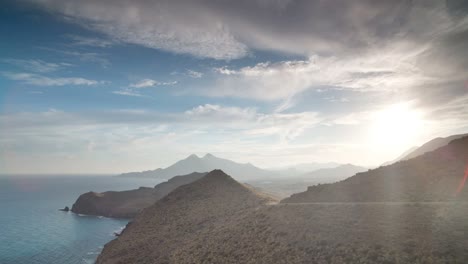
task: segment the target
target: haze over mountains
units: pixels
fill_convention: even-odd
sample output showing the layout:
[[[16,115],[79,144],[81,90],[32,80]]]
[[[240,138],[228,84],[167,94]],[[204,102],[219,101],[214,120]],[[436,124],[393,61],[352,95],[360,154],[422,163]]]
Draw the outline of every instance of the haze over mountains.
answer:
[[[391,165],[364,172],[337,183],[314,186],[309,187],[306,192],[295,194],[283,202],[365,202],[433,202],[459,200],[468,200],[468,194],[466,190],[458,192],[468,169],[468,136],[453,140],[449,144],[435,150],[408,160],[404,160]]]
[[[324,163],[310,162],[312,163],[299,164],[285,168],[271,169],[262,169],[255,166],[250,163],[239,163],[226,159],[220,158],[208,153],[202,157],[193,154],[184,159],[177,162],[166,168],[160,168],[148,171],[123,173],[118,177],[145,177],[163,179],[168,179],[176,175],[182,175],[194,172],[208,172],[215,169],[221,169],[233,177],[239,180],[247,180],[270,179],[285,177],[291,177],[306,178],[309,172],[311,178],[316,176],[313,172],[323,169],[331,169],[328,172],[332,178],[341,172],[345,172],[348,177],[354,174],[353,171],[363,171],[365,168],[348,164],[341,164],[333,162]],[[317,171],[317,176],[323,176],[327,170],[322,173]],[[336,173],[332,168],[337,168]]]
[[[233,177],[242,180],[252,178],[272,177],[276,174],[273,172],[261,169],[249,163],[241,164],[243,163],[237,163],[229,160],[216,157],[211,154],[207,154],[201,158],[194,154],[193,154],[188,157],[175,163],[167,168],[159,168],[155,170],[140,172],[134,172],[121,174],[120,177],[152,177],[162,179],[167,179],[177,175],[183,175],[195,172],[208,172],[217,169],[221,169]]]
[[[418,156],[431,151],[436,150],[436,149],[446,145],[453,140],[467,136],[468,136],[468,134],[456,134],[458,135],[453,135],[446,137],[438,137],[431,140],[425,143],[419,147],[413,147],[409,149],[403,153],[398,157],[392,161],[389,161],[382,164],[382,166],[384,166],[392,164],[398,161],[407,160]]]
[[[366,172],[361,173],[341,182],[311,187],[305,192],[283,200],[278,205],[270,198],[255,192],[218,170],[211,172],[202,178],[178,188],[142,212],[129,224],[120,237],[106,245],[96,263],[464,263],[468,257],[467,245],[468,213],[466,206],[468,199],[468,189],[459,187],[468,172],[468,137],[453,140],[447,145],[415,158]]]
[[[324,168],[305,173],[295,174],[290,174],[286,177],[254,180],[252,180],[246,182],[252,185],[261,188],[280,197],[284,198],[292,194],[305,191],[308,186],[329,183],[333,183],[345,179],[354,175],[359,172],[367,171],[368,169],[364,167],[357,166],[350,164],[346,164],[331,168]]]

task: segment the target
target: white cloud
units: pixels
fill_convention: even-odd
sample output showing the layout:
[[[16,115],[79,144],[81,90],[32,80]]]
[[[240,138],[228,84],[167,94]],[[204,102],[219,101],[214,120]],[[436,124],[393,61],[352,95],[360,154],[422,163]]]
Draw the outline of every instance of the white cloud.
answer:
[[[82,85],[87,86],[96,85],[105,82],[76,77],[47,77],[42,75],[27,73],[18,73],[4,72],[2,75],[9,79],[22,82],[26,84],[41,86],[54,86],[77,85]]]
[[[70,64],[66,63],[54,63],[46,62],[42,60],[30,59],[31,60],[15,59],[5,59],[1,61],[3,61],[7,63],[15,65],[25,69],[29,71],[32,71],[42,73],[57,71],[65,67],[71,66]]]
[[[67,50],[53,49],[45,47],[42,47],[42,49],[62,54],[73,57],[81,61],[81,62],[92,63],[96,63],[101,65],[101,67],[105,68],[109,67],[112,63],[104,56],[106,55],[102,53],[90,52],[82,52],[74,50]]]
[[[112,91],[113,94],[123,95],[127,96],[142,97],[143,95],[136,91],[126,88],[128,89],[124,89]]]
[[[331,88],[337,90],[346,90],[364,92],[406,92],[416,87],[429,84],[442,83],[449,79],[453,81],[457,80],[462,81],[459,69],[445,70],[444,74],[429,74],[426,70],[427,64],[418,61],[421,55],[428,51],[428,47],[424,47],[414,50],[412,46],[408,47],[404,45],[396,45],[389,47],[383,47],[377,51],[373,51],[355,56],[336,57],[315,55],[305,60],[282,61],[273,63],[265,62],[236,69],[225,67],[215,68],[214,70],[217,75],[216,83],[208,88],[203,88],[198,91],[208,96],[221,97],[230,97],[251,98],[268,101],[285,100],[278,108],[279,112],[294,105],[294,97],[298,94],[309,89],[322,90]],[[347,101],[344,97],[341,101]]]
[[[177,81],[165,82],[159,82],[152,79],[144,79],[132,84],[130,84],[130,87],[135,88],[145,88],[157,86],[165,86],[176,85],[177,83]]]
[[[199,78],[203,77],[203,73],[192,70],[187,70],[187,75],[190,77],[195,78]]]
[[[453,10],[454,6],[438,0],[408,1],[403,0],[387,1],[314,1],[306,0],[284,1],[244,0],[229,2],[224,1],[182,0],[165,1],[85,0],[80,1],[64,0],[30,0],[50,10],[64,14],[67,18],[88,28],[109,35],[112,39],[167,51],[217,59],[233,59],[245,56],[252,50],[263,50],[310,56],[314,54],[356,54],[369,49],[377,50],[389,43],[395,43],[403,40],[417,47],[451,31],[466,28],[466,19],[460,19],[460,10]]]

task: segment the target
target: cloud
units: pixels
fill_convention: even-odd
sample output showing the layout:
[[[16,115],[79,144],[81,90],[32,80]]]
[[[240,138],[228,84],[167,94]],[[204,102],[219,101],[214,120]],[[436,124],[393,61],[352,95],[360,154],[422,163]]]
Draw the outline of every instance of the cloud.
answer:
[[[67,35],[68,38],[72,40],[74,45],[81,46],[87,46],[104,48],[112,46],[116,44],[116,42],[111,40],[101,38],[93,37],[87,37],[76,35]]]
[[[256,109],[252,108],[226,107],[210,104],[204,104],[184,112],[192,121],[201,122],[200,126],[207,123],[217,126],[226,127],[237,130],[242,130],[245,135],[254,136],[266,136],[275,135],[279,137],[282,142],[293,140],[302,133],[305,129],[313,127],[319,124],[322,120],[317,112],[310,112],[290,113],[286,114],[276,113],[269,114],[263,113],[258,113]],[[210,126],[208,130],[217,128]]]
[[[203,73],[192,70],[187,70],[187,75],[190,77],[195,78],[199,78],[203,77]]]
[[[308,57],[314,54],[354,54],[370,49],[374,49],[404,40],[410,44],[419,44],[427,42],[454,29],[466,26],[466,10],[453,5],[457,0],[443,1],[432,0],[422,1],[397,0],[393,1],[325,1],[293,0],[283,1],[243,0],[233,2],[193,0],[155,1],[139,1],[109,0],[100,1],[44,0],[30,0],[50,10],[63,14],[69,19],[95,31],[101,32],[121,41],[172,52],[217,59],[233,59],[245,56],[252,50],[263,50],[304,55]]]
[[[71,66],[70,64],[66,63],[54,63],[46,62],[41,60],[29,59],[31,60],[15,59],[3,59],[2,61],[22,68],[26,70],[35,72],[44,73],[57,71],[65,67]]]
[[[74,85],[78,85],[87,86],[96,85],[105,82],[76,77],[56,77],[52,78],[41,75],[29,73],[20,73],[4,72],[2,75],[7,78],[16,81],[20,81],[26,84],[40,86],[57,86]]]
[[[165,86],[176,85],[177,83],[177,81],[165,82],[159,82],[152,79],[143,79],[136,83],[130,84],[130,87],[135,88],[145,88],[157,86]]]
[[[92,63],[96,63],[101,65],[101,67],[106,68],[110,66],[111,62],[106,58],[104,54],[100,53],[92,52],[82,52],[74,50],[69,50],[53,49],[45,47],[42,47],[42,49],[62,54],[73,57],[83,62]]]
[[[144,96],[140,93],[131,89],[126,88],[124,89],[112,91],[113,94],[115,94],[127,96],[141,97]]]
[[[119,0],[109,1],[31,0],[44,8],[62,16],[87,28],[107,35],[111,39],[177,53],[187,54],[197,57],[227,60],[241,58],[260,50],[302,58],[297,60],[265,62],[249,67],[223,67],[215,69],[219,77],[209,88],[193,89],[195,93],[219,97],[237,97],[268,101],[281,101],[277,111],[283,111],[295,105],[297,94],[313,89],[346,89],[363,92],[376,91],[395,93],[399,92],[409,97],[413,94],[421,94],[423,87],[448,87],[447,82],[465,83],[468,64],[468,52],[465,47],[468,40],[468,18],[466,5],[457,0],[440,1],[436,0],[354,1],[313,1],[305,0],[275,1],[253,0],[228,1],[178,0],[171,1]]]

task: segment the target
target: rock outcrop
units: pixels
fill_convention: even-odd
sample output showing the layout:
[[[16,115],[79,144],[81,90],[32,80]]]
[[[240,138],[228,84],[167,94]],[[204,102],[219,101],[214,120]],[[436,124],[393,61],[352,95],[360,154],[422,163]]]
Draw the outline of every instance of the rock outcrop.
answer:
[[[143,209],[151,205],[178,187],[190,183],[203,177],[207,173],[194,173],[186,175],[178,176],[172,178],[166,182],[157,185],[153,188],[145,187],[140,187],[139,189],[124,191],[110,191],[101,193],[89,192],[81,195],[73,205],[71,211],[75,213],[100,216],[120,218],[132,218]]]

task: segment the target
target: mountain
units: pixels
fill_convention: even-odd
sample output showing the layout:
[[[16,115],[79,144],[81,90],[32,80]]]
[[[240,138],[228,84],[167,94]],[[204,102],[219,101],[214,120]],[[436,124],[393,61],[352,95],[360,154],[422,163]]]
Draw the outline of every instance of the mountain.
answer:
[[[163,179],[169,178],[175,175],[181,175],[193,172],[207,172],[216,169],[220,169],[237,179],[245,179],[267,177],[275,175],[275,173],[261,169],[249,163],[241,164],[229,160],[216,157],[211,154],[207,154],[201,158],[194,154],[193,154],[185,159],[181,160],[166,168],[162,169],[161,168],[150,171],[125,173],[118,176],[121,177],[151,177]]]
[[[401,160],[402,160],[411,153],[418,149],[417,145],[407,150],[395,159],[391,161],[384,162],[381,166],[386,166],[397,162]]]
[[[251,189],[237,182],[220,170],[214,170],[195,182],[182,186],[178,188],[151,206],[145,209],[127,226],[119,237],[106,245],[96,263],[178,263],[178,261],[172,261],[173,255],[178,253],[183,247],[188,245],[198,237],[206,235],[217,226],[232,222],[236,218],[262,205],[272,201],[269,197],[255,192]]]
[[[468,136],[451,141],[449,144],[435,150],[405,161],[401,161],[391,165],[361,173],[337,183],[320,185],[308,187],[307,191],[293,195],[281,202],[290,203],[325,202],[429,202],[460,200],[468,201],[468,192],[465,188],[458,194],[457,190],[468,171]]]
[[[392,164],[396,162],[410,159],[431,151],[435,150],[446,145],[453,140],[467,136],[468,136],[468,134],[459,134],[443,138],[444,137],[439,137],[431,140],[419,147],[415,146],[407,150],[394,160],[385,162],[380,166],[386,166]]]
[[[279,197],[285,198],[295,193],[306,191],[307,186],[335,182],[348,178],[360,172],[367,171],[367,168],[349,164],[345,164],[334,168],[326,168],[320,169],[310,172],[297,175],[298,174],[290,174],[289,177],[274,178],[246,181],[250,184],[261,189],[269,192]]]
[[[367,168],[350,164],[345,164],[337,167],[331,168],[326,168],[320,169],[301,175],[300,178],[311,179],[315,181],[326,182],[333,182],[345,179],[354,175],[354,174],[368,170]]]
[[[271,170],[282,175],[288,176],[295,175],[299,175],[304,173],[313,171],[321,169],[332,168],[334,168],[342,165],[344,165],[339,163],[333,162],[323,162],[325,163],[317,162],[311,162],[309,163],[302,163],[294,165],[284,167],[280,167],[272,168]]]
[[[176,176],[165,182],[158,184],[154,188],[142,187],[138,189],[125,191],[109,191],[100,193],[90,192],[80,195],[79,197],[73,205],[71,211],[75,213],[81,214],[101,216],[120,218],[132,218],[143,209],[151,205],[178,187],[192,182],[201,178],[207,174],[205,173],[192,173],[187,175]]]
[[[130,263],[175,263],[179,264],[198,263],[294,264],[314,263],[465,263],[468,258],[466,229],[468,231],[468,212],[464,203],[417,203],[403,204],[381,203],[271,203],[272,200],[251,190],[220,171],[213,171],[200,180],[180,187],[140,213],[124,230],[120,236],[106,245],[97,260],[96,264]]]
[[[457,139],[468,136],[468,134],[460,134],[442,138],[444,137],[439,137],[431,140],[420,147],[411,152],[407,155],[400,159],[401,160],[407,160],[416,157],[425,153],[428,152],[432,151],[446,145],[452,141],[456,139]]]

